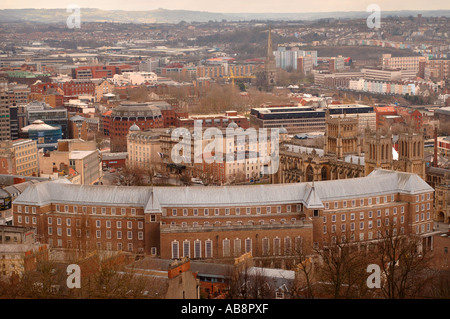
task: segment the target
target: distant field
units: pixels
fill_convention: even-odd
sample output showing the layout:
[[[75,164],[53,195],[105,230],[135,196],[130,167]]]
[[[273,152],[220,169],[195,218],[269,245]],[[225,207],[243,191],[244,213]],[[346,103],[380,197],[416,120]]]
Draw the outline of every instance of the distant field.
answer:
[[[362,59],[379,59],[382,54],[392,54],[392,56],[409,56],[420,55],[408,49],[404,49],[386,48],[370,46],[338,46],[334,47],[328,46],[312,46],[310,47],[302,47],[302,50],[318,50],[318,57],[325,57],[336,56],[341,55],[346,57],[350,56],[353,60]]]

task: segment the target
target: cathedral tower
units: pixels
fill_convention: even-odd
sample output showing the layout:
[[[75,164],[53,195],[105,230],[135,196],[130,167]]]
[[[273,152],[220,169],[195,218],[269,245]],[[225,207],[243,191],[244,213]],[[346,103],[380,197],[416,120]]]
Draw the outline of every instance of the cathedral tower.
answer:
[[[425,179],[425,171],[424,148],[424,138],[423,133],[419,132],[414,132],[410,128],[408,132],[400,133],[398,143],[398,150],[399,156],[397,165],[398,165],[397,169],[405,172],[414,173],[418,175],[423,179]]]
[[[374,134],[369,128],[366,128],[365,133],[365,176],[369,175],[374,169],[379,168],[383,169],[392,170],[393,168],[392,139],[391,134],[382,135],[378,129]]]
[[[347,117],[345,116],[332,118],[327,109],[325,120],[326,127],[325,134],[325,147],[324,151],[326,155],[333,155],[342,160],[346,155],[361,155],[361,149],[359,133],[359,117]]]

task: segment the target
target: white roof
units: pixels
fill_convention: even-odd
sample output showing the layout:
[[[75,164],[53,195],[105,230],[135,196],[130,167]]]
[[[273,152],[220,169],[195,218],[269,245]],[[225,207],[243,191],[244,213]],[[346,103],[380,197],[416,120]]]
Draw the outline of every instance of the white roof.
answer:
[[[22,132],[27,132],[30,130],[36,130],[40,131],[49,130],[58,130],[58,127],[56,127],[46,124],[41,120],[36,120],[31,124],[22,128]]]
[[[249,267],[251,268],[248,268],[248,274],[251,275],[260,275],[272,278],[279,278],[289,280],[294,280],[295,278],[295,271],[286,270],[282,269],[274,268],[252,267]]]

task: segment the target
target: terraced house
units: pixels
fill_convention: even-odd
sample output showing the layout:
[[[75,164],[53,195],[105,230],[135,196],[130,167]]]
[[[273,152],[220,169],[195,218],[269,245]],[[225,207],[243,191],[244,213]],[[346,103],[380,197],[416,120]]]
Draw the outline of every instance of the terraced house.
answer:
[[[376,241],[388,225],[397,234],[416,234],[423,237],[423,247],[429,249],[433,247],[433,189],[416,174],[379,169],[375,169],[369,176],[359,178],[314,182],[242,186],[202,187],[129,187],[117,186],[73,185],[66,181],[50,181],[29,186],[13,203],[14,225],[35,227],[40,242],[64,249],[122,250],[163,258],[179,258],[187,256],[193,259],[232,258],[250,251],[254,257],[281,259],[293,258],[299,249],[319,248],[342,236],[360,246]]]

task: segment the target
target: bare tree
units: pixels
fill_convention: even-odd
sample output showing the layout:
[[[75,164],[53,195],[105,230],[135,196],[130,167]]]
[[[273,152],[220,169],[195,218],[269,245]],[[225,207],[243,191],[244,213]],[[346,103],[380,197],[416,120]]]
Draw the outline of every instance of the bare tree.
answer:
[[[296,279],[291,287],[291,295],[295,298],[302,297],[310,299],[314,298],[315,291],[314,290],[315,277],[314,264],[314,256],[305,249],[303,241],[296,247],[294,253],[295,257],[298,262],[296,266]]]
[[[426,289],[427,295],[426,297],[440,299],[450,299],[450,271],[437,271],[433,277],[433,279],[429,282],[428,289]]]
[[[422,247],[422,237],[411,234],[406,235],[395,233],[393,225],[389,226],[385,226],[379,233],[380,240],[376,246],[377,251],[376,256],[379,265],[384,275],[384,282],[382,285],[381,290],[385,298],[392,299],[399,299],[414,298],[420,295],[422,289],[426,284],[430,277],[430,273],[427,272],[430,259],[429,251]]]
[[[118,173],[118,177],[116,178],[115,182],[125,186],[138,186],[143,185],[143,175],[144,173],[142,169],[138,167],[132,167],[128,165],[123,168],[121,172]]]
[[[85,266],[85,274],[82,278],[82,291],[79,297],[85,298],[104,299],[127,299],[158,298],[163,297],[163,285],[156,283],[154,278],[149,276],[145,276],[137,273],[133,267],[127,267],[127,259],[120,255],[112,254],[99,256],[97,253]]]
[[[274,298],[276,290],[275,282],[266,275],[263,268],[254,268],[252,262],[245,261],[241,264],[236,266],[229,275],[230,278],[227,297],[233,299],[263,299]]]
[[[319,256],[320,260],[317,267],[317,278],[321,283],[321,291],[334,298],[363,298],[368,291],[366,281],[367,275],[366,271],[367,267],[367,260],[363,251],[359,251],[357,245],[353,239],[354,234],[348,231],[344,232],[338,232],[329,237],[327,244],[321,249],[317,249],[316,252]]]
[[[61,293],[60,288],[64,286],[60,285],[65,281],[66,277],[65,272],[65,268],[59,267],[58,264],[52,261],[42,259],[36,262],[36,268],[32,270],[26,271],[21,279],[20,285],[21,291],[21,295],[28,298],[48,299],[63,298],[64,294]]]

